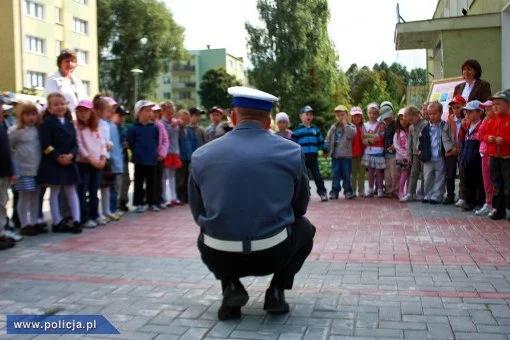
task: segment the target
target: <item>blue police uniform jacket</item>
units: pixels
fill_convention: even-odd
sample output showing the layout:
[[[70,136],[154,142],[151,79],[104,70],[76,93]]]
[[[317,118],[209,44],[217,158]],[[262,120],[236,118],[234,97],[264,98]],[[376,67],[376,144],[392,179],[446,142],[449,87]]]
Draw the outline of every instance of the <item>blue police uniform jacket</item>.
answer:
[[[243,122],[222,137],[214,140],[196,150],[192,156],[188,192],[193,217],[204,234],[223,240],[248,241],[273,236],[294,222],[295,218],[305,215],[310,195],[308,179],[303,154],[299,145],[291,141],[272,134],[256,122]]]

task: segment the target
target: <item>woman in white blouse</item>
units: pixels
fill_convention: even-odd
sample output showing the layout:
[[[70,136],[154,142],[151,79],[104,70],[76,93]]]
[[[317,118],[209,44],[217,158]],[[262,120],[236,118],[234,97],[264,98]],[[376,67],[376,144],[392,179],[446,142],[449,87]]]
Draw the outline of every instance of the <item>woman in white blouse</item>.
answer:
[[[62,51],[57,60],[58,71],[53,75],[47,79],[45,87],[47,94],[57,92],[64,95],[68,102],[68,106],[73,116],[75,120],[75,115],[74,111],[80,100],[88,99],[86,89],[79,77],[72,74],[77,65],[77,57],[74,51],[67,49]]]

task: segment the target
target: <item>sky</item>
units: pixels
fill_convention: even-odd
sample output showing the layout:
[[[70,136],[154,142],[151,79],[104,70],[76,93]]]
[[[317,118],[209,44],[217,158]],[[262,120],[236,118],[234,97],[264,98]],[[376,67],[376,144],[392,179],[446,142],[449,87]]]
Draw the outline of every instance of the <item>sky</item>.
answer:
[[[400,15],[407,21],[431,19],[438,0],[329,0],[330,11],[331,15],[329,27],[329,34],[339,55],[340,66],[345,70],[353,63],[357,63],[360,67],[366,65],[371,66],[382,61],[389,63],[398,62],[410,69],[417,67],[425,67],[425,50],[395,51],[394,36],[396,20],[396,11],[397,1],[400,5]],[[229,53],[235,56],[247,58],[247,35],[244,25],[246,21],[256,25],[261,25],[256,7],[256,0],[163,0],[171,11],[176,22],[185,28],[185,48],[190,49],[206,49],[208,44],[212,48],[226,48]]]

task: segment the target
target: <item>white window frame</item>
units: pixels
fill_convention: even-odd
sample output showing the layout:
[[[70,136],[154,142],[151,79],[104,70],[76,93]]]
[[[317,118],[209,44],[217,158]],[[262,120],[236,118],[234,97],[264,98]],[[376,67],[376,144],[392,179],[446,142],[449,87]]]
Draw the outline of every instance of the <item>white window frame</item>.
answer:
[[[25,84],[27,88],[30,88],[43,89],[45,85],[46,79],[46,73],[42,72],[34,71],[27,71],[25,80]]]
[[[87,96],[91,97],[91,82],[87,80],[82,80],[82,82],[84,86]]]
[[[39,20],[44,20],[45,9],[43,4],[33,0],[24,0],[25,14],[26,15],[32,18]]]
[[[42,55],[46,55],[46,44],[45,39],[29,35],[25,35],[25,46],[26,52]]]
[[[78,33],[76,34],[88,35],[89,33],[89,25],[88,21],[77,17],[73,17],[73,32]]]
[[[55,55],[59,56],[61,52],[64,48],[64,44],[62,40],[56,39],[55,42]]]
[[[89,61],[89,53],[87,50],[77,49],[76,47],[75,51],[77,56],[77,61],[79,65],[88,65]]]
[[[88,4],[88,0],[73,0],[76,2],[83,5],[87,6]]]
[[[59,24],[63,24],[63,9],[61,7],[55,6],[55,23]]]

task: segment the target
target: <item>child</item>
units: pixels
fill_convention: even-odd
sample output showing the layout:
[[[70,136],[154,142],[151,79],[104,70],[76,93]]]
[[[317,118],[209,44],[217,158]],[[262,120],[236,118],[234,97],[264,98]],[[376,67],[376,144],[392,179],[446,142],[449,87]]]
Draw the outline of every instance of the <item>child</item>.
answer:
[[[75,160],[78,149],[76,137],[76,132],[74,126],[68,117],[71,117],[65,97],[59,93],[50,93],[47,98],[47,108],[44,119],[39,132],[42,157],[37,176],[37,180],[39,184],[48,185],[50,188],[50,208],[53,222],[52,231],[58,233],[66,232],[77,233],[82,233],[79,203],[76,187],[79,182],[79,175]],[[67,225],[60,212],[59,193],[63,190],[72,215],[72,225]]]
[[[169,140],[169,147],[164,162],[164,167],[162,181],[164,202],[169,207],[182,205],[182,202],[178,199],[176,191],[176,178],[175,176],[176,170],[182,166],[182,162],[180,158],[179,133],[179,129],[178,120],[173,118],[175,110],[174,102],[169,101],[161,103],[162,113],[162,118],[161,120],[165,127]]]
[[[135,213],[141,213],[146,211],[144,206],[147,201],[150,210],[156,212],[160,210],[157,206],[156,187],[156,177],[157,149],[159,141],[159,134],[158,129],[152,121],[152,111],[153,103],[146,100],[140,100],[135,105],[134,112],[136,123],[129,130],[127,136],[127,141],[132,152],[132,156],[131,160],[135,165],[133,205],[136,206]]]
[[[494,189],[490,177],[490,168],[489,163],[490,159],[487,153],[487,143],[484,139],[485,133],[485,129],[488,123],[493,119],[494,115],[492,108],[492,101],[489,100],[479,105],[485,109],[485,118],[482,122],[479,128],[480,153],[482,165],[482,172],[483,182],[485,193],[485,202],[484,206],[480,209],[475,211],[475,214],[479,216],[485,216],[493,211],[492,205],[493,191]]]
[[[276,114],[275,118],[275,122],[278,130],[274,133],[282,137],[287,139],[291,139],[292,133],[292,131],[288,129],[290,123],[289,116],[284,112],[280,112]]]
[[[363,142],[365,146],[364,154],[362,160],[362,165],[368,169],[369,181],[369,188],[366,197],[373,197],[376,192],[379,198],[384,197],[383,185],[385,164],[384,151],[384,123],[378,121],[379,111],[378,104],[372,103],[368,105],[367,109],[369,121],[364,123],[363,128]]]
[[[113,102],[108,100],[107,97],[97,94],[93,100],[94,109],[99,119],[98,127],[106,148],[106,163],[102,169],[100,178],[101,202],[102,212],[96,220],[96,223],[100,225],[104,225],[109,222],[119,220],[119,216],[112,213],[110,207],[110,187],[114,185],[115,181],[115,175],[112,171],[111,153],[113,146],[110,132],[112,123],[111,119],[113,115]]]
[[[419,136],[421,135],[423,128],[429,123],[424,119],[422,118],[419,110],[413,106],[408,106],[404,112],[404,117],[410,124],[408,134],[408,157],[410,165],[410,172],[407,193],[403,201],[407,202],[412,201],[417,199],[416,190],[417,192],[417,185],[423,165],[419,156]]]
[[[483,186],[482,169],[480,151],[480,142],[478,134],[482,116],[482,109],[478,100],[474,100],[466,104],[464,109],[469,120],[470,124],[462,144],[460,159],[460,165],[464,171],[466,183],[470,183],[466,187],[465,204],[461,207],[463,211],[471,211],[480,209],[485,201],[485,191]]]
[[[110,97],[105,97],[105,99],[112,108],[113,111],[111,119],[108,121],[110,136],[112,144],[112,148],[110,153],[111,167],[111,171],[114,177],[113,184],[109,187],[110,199],[110,210],[113,216],[119,218],[124,214],[120,208],[119,210],[118,196],[121,186],[124,171],[128,171],[128,166],[124,167],[123,150],[123,138],[121,134],[119,115],[117,111],[119,108],[122,116],[122,111],[124,111],[114,99]]]
[[[129,112],[125,110],[122,106],[118,106],[112,120],[116,124],[119,131],[119,137],[121,142],[122,152],[122,164],[123,172],[121,176],[117,176],[118,198],[118,203],[119,211],[124,212],[129,212],[129,207],[127,206],[129,199],[128,194],[131,181],[129,170],[129,149],[126,138],[127,132],[127,127],[125,121],[125,116],[129,115]],[[114,148],[115,150],[115,143]]]
[[[395,157],[398,170],[394,179],[394,183],[399,183],[398,199],[403,202],[407,190],[408,178],[409,180],[410,165],[407,152],[408,146],[408,130],[409,124],[404,115],[405,109],[403,108],[399,110],[393,142],[396,154]]]
[[[353,194],[358,193],[358,196],[362,197],[365,193],[365,175],[366,169],[361,165],[361,160],[364,153],[363,134],[363,113],[361,107],[352,107],[350,113],[353,125],[356,127],[356,133],[352,140],[352,162],[351,183],[353,191]]]
[[[328,132],[326,139],[326,144],[328,147],[328,151],[332,159],[332,178],[333,176],[332,187],[329,196],[329,200],[337,199],[341,190],[341,181],[343,185],[344,195],[346,199],[350,199],[354,198],[350,180],[351,174],[352,140],[356,132],[356,126],[347,122],[348,109],[343,105],[338,105],[335,109],[335,114],[337,119],[337,123],[333,124]]]
[[[219,107],[215,106],[209,110],[209,116],[212,123],[206,128],[207,143],[215,139],[220,137],[225,134],[225,128],[229,124],[226,122],[222,122],[224,115],[224,111]]]
[[[180,157],[182,162],[182,166],[176,170],[176,186],[178,199],[183,203],[188,203],[188,187],[189,167],[192,153],[198,148],[196,134],[190,126],[190,113],[186,110],[178,110],[177,116],[179,123],[179,135]]]
[[[419,138],[419,157],[423,164],[425,192],[422,201],[424,203],[437,204],[442,203],[445,186],[445,174],[446,172],[444,158],[444,150],[442,142],[442,132],[445,122],[440,119],[443,111],[442,105],[438,102],[431,102],[428,107],[429,123],[423,129]]]
[[[3,106],[4,102],[0,96],[0,250],[3,250],[11,248],[15,246],[15,240],[9,237],[5,233],[4,226],[7,222],[7,214],[6,207],[8,200],[8,189],[11,184],[15,182],[16,178],[14,174],[14,171],[7,130],[4,124]]]
[[[198,148],[205,144],[207,141],[205,129],[199,126],[200,119],[203,112],[200,109],[193,107],[189,110],[190,116],[190,124],[189,126],[191,130],[195,133],[196,139],[197,148]]]
[[[81,181],[78,187],[78,192],[80,199],[81,219],[84,228],[94,228],[98,225],[97,221],[99,217],[98,208],[98,190],[100,185],[101,175],[101,171],[105,166],[107,153],[106,146],[106,142],[99,130],[99,124],[98,119],[93,109],[93,103],[88,100],[81,100],[76,108],[76,115],[77,119],[75,123],[78,147],[77,163]]]
[[[17,212],[20,222],[21,228],[20,235],[33,236],[38,234],[47,232],[45,227],[37,223],[40,191],[36,181],[37,172],[41,159],[41,151],[39,139],[38,127],[40,120],[37,108],[32,102],[19,102],[16,108],[16,114],[18,118],[17,125],[13,127],[9,133],[9,139],[15,171],[17,179],[14,187],[19,196],[17,204]]]
[[[490,99],[493,103],[493,107],[494,117],[488,122],[484,132],[484,140],[487,144],[487,152],[490,157],[490,168],[491,180],[494,187],[493,204],[494,210],[489,216],[494,220],[504,219],[507,215],[510,208],[510,89],[495,93]]]
[[[443,203],[446,205],[453,204],[455,199],[455,181],[458,161],[458,157],[461,147],[461,141],[463,140],[464,132],[462,125],[462,119],[464,119],[464,114],[462,108],[466,103],[464,98],[461,96],[455,96],[449,104],[449,108],[451,112],[449,115],[447,124],[445,124],[442,134],[442,140],[445,150],[446,178],[446,187],[447,195]],[[463,196],[463,184],[461,180],[459,191],[459,201]]]
[[[300,110],[300,118],[302,123],[292,132],[291,140],[301,145],[305,158],[306,167],[310,170],[317,188],[317,192],[320,197],[322,202],[324,202],[328,200],[326,193],[327,193],[319,168],[318,161],[318,152],[320,148],[325,151],[327,150],[325,145],[323,136],[319,128],[312,124],[313,118],[313,108],[307,105]]]
[[[157,158],[156,173],[156,190],[155,195],[160,209],[166,209],[167,205],[163,198],[163,189],[162,182],[164,166],[164,160],[167,154],[169,146],[169,141],[165,126],[161,121],[161,107],[157,104],[152,107],[153,121],[158,129],[159,137],[157,152],[158,156]]]
[[[396,124],[395,122],[393,108],[389,102],[385,102],[390,104],[383,105],[381,104],[380,114],[380,119],[384,124],[384,147],[385,167],[384,174],[385,196],[388,197],[397,197],[398,195],[399,184],[394,179],[398,177],[397,175],[396,154],[393,142],[396,129]]]

